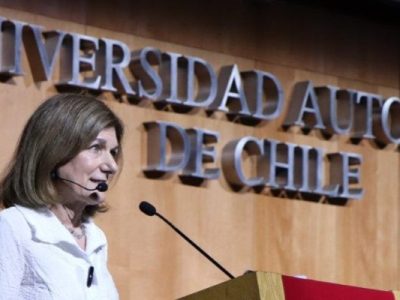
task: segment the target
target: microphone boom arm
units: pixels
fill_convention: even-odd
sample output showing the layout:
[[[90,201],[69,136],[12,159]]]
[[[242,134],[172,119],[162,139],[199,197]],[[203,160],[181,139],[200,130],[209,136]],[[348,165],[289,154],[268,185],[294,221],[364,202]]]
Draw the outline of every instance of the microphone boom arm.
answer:
[[[166,223],[175,231],[189,243],[194,247],[204,256],[209,260],[218,268],[224,273],[231,279],[232,279],[236,278],[223,267],[214,259],[209,255],[195,243],[169,221],[160,214],[157,212],[155,212],[155,216],[156,215],[160,218]]]

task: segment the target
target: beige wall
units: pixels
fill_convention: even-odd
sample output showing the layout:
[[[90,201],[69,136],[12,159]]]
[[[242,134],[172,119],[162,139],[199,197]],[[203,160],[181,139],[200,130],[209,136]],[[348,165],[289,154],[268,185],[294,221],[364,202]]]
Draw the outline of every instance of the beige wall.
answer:
[[[359,146],[350,144],[347,136],[338,136],[326,141],[314,132],[307,136],[297,131],[285,132],[281,130],[282,118],[258,127],[249,127],[228,122],[221,113],[208,119],[203,112],[193,115],[185,115],[158,111],[149,106],[138,106],[118,102],[111,94],[103,94],[107,102],[124,120],[127,130],[124,146],[124,168],[118,182],[108,195],[112,211],[96,219],[109,238],[110,266],[122,299],[173,299],[226,280],[225,276],[157,219],[144,216],[136,209],[141,200],[147,200],[155,204],[158,210],[197,242],[237,277],[248,269],[277,272],[290,275],[302,274],[315,279],[382,289],[400,289],[399,252],[399,155],[392,146],[380,151],[364,140]],[[300,7],[286,8],[279,4],[255,9],[238,1],[209,5],[183,2],[132,4],[115,1],[103,4],[79,1],[74,6],[64,1],[52,1],[51,5],[6,1],[0,1],[0,15],[50,28],[121,40],[134,50],[149,46],[203,58],[216,67],[236,63],[241,70],[258,68],[275,74],[281,81],[288,98],[295,82],[311,79],[316,86],[329,84],[381,94],[386,97],[399,95],[399,28]],[[173,121],[184,127],[198,127],[218,131],[221,137],[217,147],[218,153],[228,141],[247,135],[270,138],[324,148],[326,152],[347,151],[362,154],[365,160],[362,166],[362,179],[365,195],[361,201],[350,201],[345,207],[274,197],[269,194],[235,193],[229,189],[223,176],[203,187],[193,187],[182,184],[177,176],[162,180],[152,180],[144,177],[142,170],[146,165],[147,145],[143,122],[155,120]],[[2,145],[0,149],[0,166],[4,167],[9,159],[23,125],[30,114],[42,100],[56,92],[52,82],[34,83],[25,61],[26,75],[0,85],[0,112]]]

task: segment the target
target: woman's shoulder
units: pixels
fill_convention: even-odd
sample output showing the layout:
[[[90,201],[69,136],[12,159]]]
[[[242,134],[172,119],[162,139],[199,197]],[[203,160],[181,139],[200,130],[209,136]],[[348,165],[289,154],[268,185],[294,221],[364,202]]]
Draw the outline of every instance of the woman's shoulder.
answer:
[[[8,208],[7,208],[0,211],[0,230],[4,231],[5,230],[11,230],[14,234],[23,232],[23,228],[24,229],[28,228],[25,219],[23,215],[18,208],[18,207],[13,206]]]
[[[20,212],[17,207],[13,206],[8,208],[7,208],[0,211],[0,222],[7,222],[12,221],[13,223],[15,219],[16,220],[23,218],[22,214]]]

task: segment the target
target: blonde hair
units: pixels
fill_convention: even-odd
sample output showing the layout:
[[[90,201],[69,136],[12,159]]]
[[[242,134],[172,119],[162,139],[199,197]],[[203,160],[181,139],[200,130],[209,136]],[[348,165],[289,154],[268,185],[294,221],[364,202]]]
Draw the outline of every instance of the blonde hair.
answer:
[[[43,102],[32,115],[25,126],[20,138],[16,151],[4,177],[0,183],[0,200],[5,208],[16,205],[34,208],[41,207],[60,202],[51,173],[69,161],[89,145],[97,136],[100,131],[106,128],[114,128],[119,145],[123,136],[124,128],[120,119],[101,101],[91,96],[74,94],[58,94]],[[93,215],[97,211],[105,211],[105,205],[86,208],[87,215]],[[120,163],[120,150],[116,161]]]

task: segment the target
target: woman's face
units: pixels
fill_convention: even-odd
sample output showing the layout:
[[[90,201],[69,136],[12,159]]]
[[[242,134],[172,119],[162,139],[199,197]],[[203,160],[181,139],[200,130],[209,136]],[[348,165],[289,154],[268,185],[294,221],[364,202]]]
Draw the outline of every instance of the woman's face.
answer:
[[[114,127],[103,129],[90,144],[88,148],[81,151],[70,161],[58,169],[58,177],[73,181],[89,189],[95,189],[100,182],[108,183],[112,177],[118,170],[118,166],[115,160],[119,150],[119,145]],[[57,189],[65,202],[71,203],[78,202],[82,204],[91,205],[99,204],[105,200],[105,192],[96,191],[88,191],[76,184],[60,179],[57,182]]]

